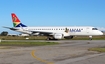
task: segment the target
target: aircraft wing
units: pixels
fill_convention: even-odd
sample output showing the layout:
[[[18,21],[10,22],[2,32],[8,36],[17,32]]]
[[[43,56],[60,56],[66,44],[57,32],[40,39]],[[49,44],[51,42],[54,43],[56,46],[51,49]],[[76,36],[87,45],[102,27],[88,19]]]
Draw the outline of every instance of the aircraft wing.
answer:
[[[19,29],[8,27],[2,27],[5,28],[12,30],[17,30]]]
[[[30,31],[33,33],[38,33],[48,36],[48,35],[52,35],[53,33],[52,32],[48,32],[40,31]]]

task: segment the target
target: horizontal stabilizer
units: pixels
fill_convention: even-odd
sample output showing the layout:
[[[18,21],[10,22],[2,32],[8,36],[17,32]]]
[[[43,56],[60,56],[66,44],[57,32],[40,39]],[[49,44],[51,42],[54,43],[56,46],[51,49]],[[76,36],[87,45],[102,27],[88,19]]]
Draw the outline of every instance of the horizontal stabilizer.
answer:
[[[13,30],[17,30],[19,29],[8,27],[3,26],[3,28],[5,28]]]

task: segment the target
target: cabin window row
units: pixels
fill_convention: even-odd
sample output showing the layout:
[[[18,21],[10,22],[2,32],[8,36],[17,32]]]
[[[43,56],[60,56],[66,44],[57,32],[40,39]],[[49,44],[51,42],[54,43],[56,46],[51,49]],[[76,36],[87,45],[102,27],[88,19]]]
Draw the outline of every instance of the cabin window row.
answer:
[[[67,29],[29,29],[32,30],[65,30]],[[72,30],[73,29],[69,29],[67,30]],[[82,30],[84,29],[79,29]]]

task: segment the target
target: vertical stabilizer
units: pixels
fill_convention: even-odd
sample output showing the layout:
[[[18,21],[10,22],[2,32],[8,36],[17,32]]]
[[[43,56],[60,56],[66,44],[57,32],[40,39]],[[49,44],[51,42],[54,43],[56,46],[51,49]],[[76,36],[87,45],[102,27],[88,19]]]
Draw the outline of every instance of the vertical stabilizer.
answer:
[[[15,27],[28,27],[26,25],[22,24],[16,15],[17,14],[11,13],[13,25]]]

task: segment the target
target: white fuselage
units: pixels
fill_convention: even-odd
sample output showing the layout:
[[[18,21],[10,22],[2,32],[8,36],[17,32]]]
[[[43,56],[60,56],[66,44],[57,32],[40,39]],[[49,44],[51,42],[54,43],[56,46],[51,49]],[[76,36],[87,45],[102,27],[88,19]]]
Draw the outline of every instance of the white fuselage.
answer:
[[[97,35],[103,35],[103,33],[96,28],[92,27],[85,26],[81,27],[76,26],[72,27],[67,27],[63,26],[65,27],[24,27],[20,28],[22,27],[18,27],[16,28],[20,30],[16,30],[16,31],[24,33],[31,34],[33,32],[39,33],[38,32],[52,33],[52,35],[56,33],[59,34],[63,34],[65,36],[69,36],[82,35],[90,35],[88,36],[92,35],[90,36]],[[68,29],[68,32],[65,32],[66,28]]]

